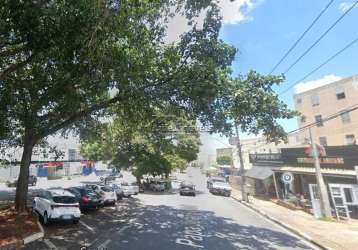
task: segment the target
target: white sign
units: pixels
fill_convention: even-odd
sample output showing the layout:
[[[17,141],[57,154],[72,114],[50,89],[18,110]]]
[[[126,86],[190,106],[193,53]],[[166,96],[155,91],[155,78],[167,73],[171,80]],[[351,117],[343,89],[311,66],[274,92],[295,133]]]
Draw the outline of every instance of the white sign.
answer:
[[[292,173],[286,172],[282,174],[281,179],[284,183],[288,184],[292,183],[292,182],[294,178]]]

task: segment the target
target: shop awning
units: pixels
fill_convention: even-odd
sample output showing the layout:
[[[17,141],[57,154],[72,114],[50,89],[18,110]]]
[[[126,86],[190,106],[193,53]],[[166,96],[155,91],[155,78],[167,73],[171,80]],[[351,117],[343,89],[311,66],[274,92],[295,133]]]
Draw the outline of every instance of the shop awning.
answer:
[[[315,173],[315,168],[305,167],[284,166],[283,166],[278,168],[273,169],[273,171],[278,172],[288,172],[300,174],[309,174],[314,175]],[[356,177],[356,173],[355,170],[337,169],[333,169],[321,168],[321,171],[323,175],[332,176],[354,177]]]
[[[248,177],[252,178],[257,179],[263,180],[273,175],[273,172],[271,167],[264,166],[260,167],[256,166],[253,166],[252,168],[246,171],[245,176]]]

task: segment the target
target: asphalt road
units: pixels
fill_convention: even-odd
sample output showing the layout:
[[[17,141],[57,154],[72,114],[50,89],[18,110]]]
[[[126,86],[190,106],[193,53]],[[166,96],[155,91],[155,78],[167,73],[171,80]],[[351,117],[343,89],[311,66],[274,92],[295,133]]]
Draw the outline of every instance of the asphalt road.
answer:
[[[209,249],[227,250],[236,249],[254,250],[293,249],[314,249],[312,246],[278,226],[268,221],[231,198],[212,195],[206,191],[206,178],[196,169],[189,169],[186,174],[178,174],[178,178],[182,180],[189,180],[197,185],[197,197],[178,196],[175,183],[173,192],[164,194],[146,193],[118,202],[117,206],[104,208],[98,211],[84,214],[81,218],[81,222],[76,226],[69,223],[56,223],[45,228],[45,240],[31,243],[24,249],[97,249],[153,250]]]

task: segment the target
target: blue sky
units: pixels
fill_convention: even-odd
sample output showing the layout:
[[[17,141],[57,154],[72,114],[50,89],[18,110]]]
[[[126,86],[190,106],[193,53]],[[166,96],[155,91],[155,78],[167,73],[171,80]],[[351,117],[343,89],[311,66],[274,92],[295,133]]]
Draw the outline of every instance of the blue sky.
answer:
[[[233,75],[245,74],[252,69],[267,75],[278,61],[327,4],[329,0],[298,0],[294,1],[280,0],[262,0],[248,8],[247,4],[242,5],[242,11],[246,18],[235,23],[224,23],[221,32],[221,38],[226,42],[236,47],[239,51],[233,66]],[[325,38],[307,55],[287,74],[285,83],[275,89],[280,92],[301,78],[347,44],[358,37],[358,7],[355,7]],[[332,23],[336,21],[343,12],[342,8],[354,2],[353,0],[341,1],[336,0],[329,8],[305,37],[278,68],[274,73],[280,74],[313,43]],[[358,42],[356,44],[304,81],[320,79],[327,75],[335,75],[343,77],[347,77],[358,73]],[[293,109],[293,100],[294,88],[280,98]],[[280,121],[287,131],[297,128],[296,119],[288,121]],[[225,20],[225,10],[222,14]],[[246,1],[250,3],[256,2]]]

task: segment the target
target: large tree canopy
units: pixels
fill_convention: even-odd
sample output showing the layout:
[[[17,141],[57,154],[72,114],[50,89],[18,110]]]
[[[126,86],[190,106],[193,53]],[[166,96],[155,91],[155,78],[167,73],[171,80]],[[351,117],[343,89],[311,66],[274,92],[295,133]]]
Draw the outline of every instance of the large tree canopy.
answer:
[[[218,39],[221,21],[215,0],[155,0],[149,1],[127,0],[79,0],[75,1],[55,0],[31,1],[9,0],[1,0],[0,9],[0,147],[19,146],[23,147],[20,175],[16,192],[16,206],[19,211],[25,210],[29,167],[34,146],[54,133],[74,130],[85,131],[85,127],[92,127],[98,118],[125,111],[133,114],[128,120],[147,120],[152,111],[169,109],[183,112],[193,120],[198,119],[201,123],[209,126],[211,131],[230,133],[233,120],[239,123],[242,129],[252,132],[264,131],[266,135],[283,136],[282,129],[276,122],[276,118],[286,118],[292,115],[271,90],[272,85],[283,79],[275,77],[264,77],[252,72],[247,79],[241,78],[234,80],[229,79],[230,69],[236,50]],[[165,44],[166,25],[175,11],[187,17],[191,26],[190,30],[182,35],[175,44]],[[198,28],[192,18],[199,14],[205,8],[207,16],[202,27]]]
[[[170,0],[139,1],[91,0],[66,1],[62,0],[32,1],[2,0],[0,8],[0,104],[2,145],[20,145],[24,148],[16,197],[16,205],[19,210],[24,210],[27,192],[28,169],[34,145],[51,134],[84,125],[84,119],[100,115],[105,108],[115,105],[124,109],[134,109],[152,105],[159,107],[165,103],[184,109],[203,120],[209,119],[210,103],[214,101],[223,80],[234,57],[235,50],[218,39],[220,19],[215,1],[203,0],[174,1]],[[171,17],[174,11],[179,11],[190,19],[207,7],[207,15],[202,29],[197,29],[194,22],[191,30],[182,36],[176,44],[165,44],[166,23]]]

